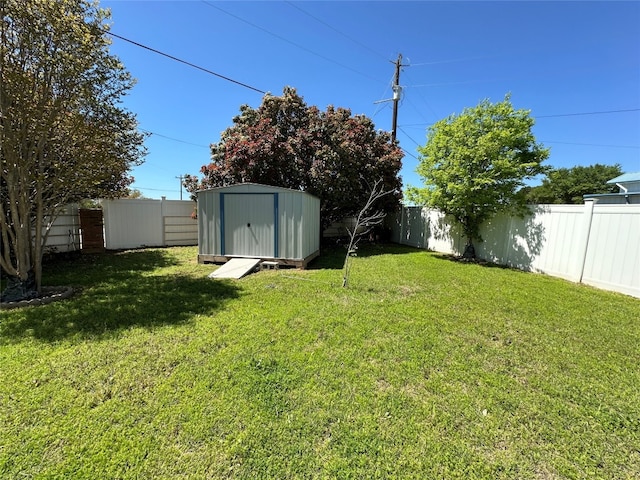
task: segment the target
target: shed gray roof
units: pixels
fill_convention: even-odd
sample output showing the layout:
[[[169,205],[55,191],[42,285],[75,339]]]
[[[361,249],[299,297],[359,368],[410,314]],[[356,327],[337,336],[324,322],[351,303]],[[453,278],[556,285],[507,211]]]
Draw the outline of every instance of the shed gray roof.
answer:
[[[640,181],[640,172],[634,172],[630,173],[626,173],[608,181],[607,183],[610,184],[622,183]]]
[[[236,190],[240,189],[249,191],[257,189],[259,190],[275,192],[288,192],[296,194],[307,195],[317,198],[316,196],[303,190],[299,190],[262,184],[251,182],[245,182],[243,183],[237,183],[229,185],[196,191],[196,194],[213,191]]]

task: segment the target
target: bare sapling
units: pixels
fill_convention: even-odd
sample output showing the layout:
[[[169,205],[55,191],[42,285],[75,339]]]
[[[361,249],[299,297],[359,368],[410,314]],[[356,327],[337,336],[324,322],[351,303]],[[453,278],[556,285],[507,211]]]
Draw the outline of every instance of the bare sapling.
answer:
[[[343,277],[342,286],[347,287],[352,267],[351,258],[357,255],[358,244],[360,240],[370,233],[374,227],[382,223],[386,215],[382,210],[377,210],[372,213],[371,211],[376,202],[381,198],[391,193],[393,190],[383,191],[384,184],[381,178],[373,184],[367,201],[358,214],[355,223],[351,228],[347,227],[347,231],[349,236],[349,242],[343,268]]]

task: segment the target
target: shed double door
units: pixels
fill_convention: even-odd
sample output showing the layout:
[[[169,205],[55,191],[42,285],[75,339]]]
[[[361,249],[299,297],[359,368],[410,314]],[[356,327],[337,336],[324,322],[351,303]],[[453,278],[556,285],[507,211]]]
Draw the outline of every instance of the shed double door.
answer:
[[[274,194],[224,194],[224,255],[231,255],[257,257],[275,257],[276,243],[276,207]]]

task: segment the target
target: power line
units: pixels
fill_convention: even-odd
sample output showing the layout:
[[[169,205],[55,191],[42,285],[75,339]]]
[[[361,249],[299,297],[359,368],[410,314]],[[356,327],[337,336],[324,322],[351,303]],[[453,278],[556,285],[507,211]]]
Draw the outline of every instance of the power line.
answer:
[[[387,57],[374,50],[367,45],[342,32],[326,22],[312,14],[289,1],[284,1],[289,5],[315,20],[323,25],[349,40],[359,46],[363,48],[377,56],[387,61]]]
[[[162,189],[152,188],[148,188],[136,186],[134,188],[138,190],[158,191],[163,192],[167,192],[172,190],[170,188]]]
[[[579,143],[567,142],[548,140],[540,140],[541,142],[548,143],[563,144],[570,145],[587,146],[600,147],[617,148],[640,149],[640,146],[618,145],[593,144],[589,143]]]
[[[539,115],[535,116],[536,119],[541,118],[567,117],[568,116],[580,116],[591,115],[606,114],[619,113],[640,111],[640,108],[635,108],[633,109],[614,110],[606,111],[587,112],[579,113],[556,114],[550,115]]]
[[[380,105],[373,111],[375,112],[371,115],[371,119],[374,119],[377,114],[381,112],[384,108],[391,108],[388,103],[383,103],[383,101],[379,101],[377,102],[373,102],[378,105]]]
[[[410,156],[419,161],[420,159],[405,149],[401,147],[401,150],[406,154]]]
[[[529,80],[535,78],[543,79],[556,77],[560,75],[575,74],[585,74],[591,72],[598,72],[602,70],[594,67],[590,67],[588,68],[582,68],[578,69],[574,68],[568,69],[558,69],[543,71],[527,76],[516,76],[492,78],[464,80],[425,84],[409,85],[405,88],[440,87],[458,85],[466,85],[482,83],[509,82],[525,80]]]
[[[163,56],[180,63],[184,64],[202,71],[238,85],[262,94],[266,94],[266,92],[257,88],[223,75],[203,67],[197,65],[161,51],[140,43],[121,36],[109,31],[104,32],[114,37],[132,44],[152,52]]]
[[[420,98],[426,106],[434,116],[434,117],[438,118],[439,116],[432,107],[419,90],[415,90]],[[426,121],[428,121],[424,114],[423,114],[421,109],[420,109],[411,101],[410,96],[404,96],[407,100],[414,108],[422,118]],[[411,75],[407,70],[405,74],[408,78]],[[408,66],[412,66],[411,64]]]
[[[154,136],[160,137],[177,142],[203,148],[209,148],[209,146],[202,145],[193,143],[175,138],[160,134],[150,131],[145,129],[139,128],[139,130],[149,134],[149,135]]]
[[[204,4],[238,20],[249,25],[291,45],[304,51],[343,68],[374,81],[380,82],[380,80],[365,73],[361,72],[314,51],[292,41],[278,34],[272,32],[239,16],[238,16],[219,7],[206,0],[201,0]]]
[[[476,83],[488,82],[501,81],[499,80],[468,80],[466,81],[457,81],[437,83],[409,85],[405,86],[405,88],[413,88],[434,87],[448,86],[457,85],[464,85]],[[507,80],[512,80],[510,79],[504,79]]]
[[[545,118],[565,117],[574,116],[580,116],[595,115],[606,114],[623,113],[640,111],[640,108],[635,108],[631,109],[614,110],[602,111],[589,112],[571,113],[559,114],[545,115],[533,115],[534,119]],[[421,127],[428,126],[431,124],[423,123],[416,123],[412,124],[407,124],[401,125],[404,127]]]
[[[374,104],[378,105],[371,116],[372,120],[384,107],[388,107],[388,104],[383,100],[378,100],[380,101],[375,101]],[[389,89],[393,82],[395,76],[395,72],[391,77],[387,85],[386,85],[384,90],[380,96],[380,98],[384,98],[386,95],[386,93]]]
[[[410,66],[425,66],[436,65],[461,62],[477,60],[482,60],[492,58],[497,58],[502,55],[484,55],[486,56],[464,57],[466,58],[451,59],[436,61],[426,62],[422,62],[416,63],[410,62]]]
[[[420,147],[423,145],[421,145],[416,141],[409,135],[407,134],[405,130],[400,127],[398,128],[404,133],[406,137],[410,139],[416,146]]]

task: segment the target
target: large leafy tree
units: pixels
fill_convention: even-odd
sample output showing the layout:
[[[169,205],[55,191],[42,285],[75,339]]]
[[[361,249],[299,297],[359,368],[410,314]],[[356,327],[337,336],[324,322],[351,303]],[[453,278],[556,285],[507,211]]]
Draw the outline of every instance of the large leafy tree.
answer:
[[[609,165],[595,164],[590,166],[575,166],[571,168],[560,168],[551,170],[542,181],[541,185],[527,189],[527,200],[533,204],[583,204],[583,195],[594,194],[616,193],[619,188],[615,185],[607,184],[607,182],[623,173],[619,164]]]
[[[329,107],[323,112],[314,106],[308,106],[294,88],[286,87],[282,96],[266,95],[257,110],[244,104],[240,109],[240,114],[233,119],[233,125],[223,132],[219,143],[211,145],[211,163],[202,167],[202,179],[186,174],[185,186],[191,192],[201,189],[222,186],[242,182],[253,182],[307,191],[321,198],[321,220],[323,228],[347,216],[356,215],[368,198],[372,187],[378,180],[382,180],[384,191],[392,191],[375,206],[389,211],[399,205],[402,185],[398,173],[401,167],[402,152],[387,133],[377,131],[372,121],[364,115],[352,115],[349,109]]]
[[[432,206],[451,216],[458,222],[467,238],[466,256],[475,257],[473,242],[482,240],[479,232],[482,224],[501,211],[510,210],[522,213],[526,200],[520,192],[525,180],[545,172],[546,168],[541,163],[549,156],[549,151],[535,141],[532,129],[534,122],[528,111],[514,109],[507,94],[503,101],[496,103],[484,100],[476,106],[437,122],[429,128],[426,144],[418,149],[421,157],[417,171],[425,182],[424,188],[411,188],[408,195],[415,202]]]
[[[25,298],[37,295],[41,285],[43,248],[50,226],[61,207],[68,203],[86,198],[110,197],[126,193],[133,180],[128,173],[131,167],[140,163],[144,153],[143,136],[138,133],[135,116],[119,106],[120,99],[134,83],[117,58],[109,54],[108,13],[91,2],[80,0],[3,0],[0,4],[0,76],[0,190],[1,268],[12,279],[12,289]]]

